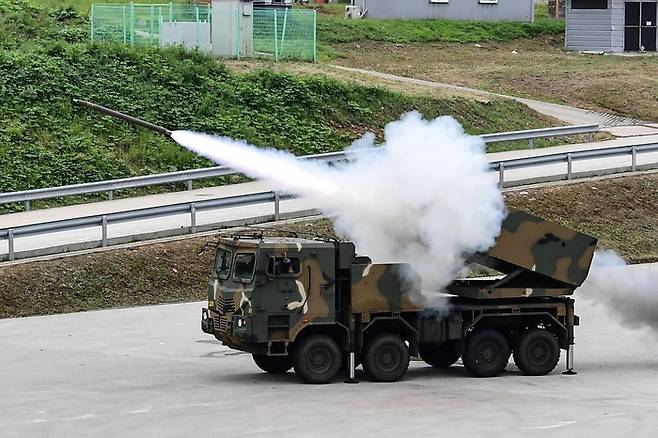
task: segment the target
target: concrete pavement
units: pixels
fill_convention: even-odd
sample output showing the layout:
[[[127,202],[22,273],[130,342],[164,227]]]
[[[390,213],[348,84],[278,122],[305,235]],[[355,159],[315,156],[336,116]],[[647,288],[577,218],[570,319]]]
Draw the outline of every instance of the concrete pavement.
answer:
[[[43,317],[0,320],[0,435],[4,437],[179,437],[183,436],[352,437],[458,436],[464,438],[485,436],[536,437],[653,437],[658,426],[658,342],[654,333],[624,329],[607,316],[606,310],[583,301],[576,292],[576,308],[582,319],[576,334],[576,376],[563,376],[564,358],[553,374],[540,377],[522,376],[511,362],[505,375],[487,380],[469,377],[460,363],[443,372],[414,361],[403,381],[389,384],[368,382],[359,368],[360,385],[344,385],[341,378],[331,385],[315,386],[300,384],[292,372],[282,376],[270,376],[257,369],[249,355],[230,351],[199,330],[200,303],[132,308]]]

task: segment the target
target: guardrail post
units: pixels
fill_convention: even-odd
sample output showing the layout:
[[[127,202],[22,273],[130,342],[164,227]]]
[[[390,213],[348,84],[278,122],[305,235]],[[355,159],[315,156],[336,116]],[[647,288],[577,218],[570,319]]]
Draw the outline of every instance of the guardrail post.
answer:
[[[102,248],[107,246],[108,232],[108,224],[107,217],[108,216],[104,215],[101,218],[101,229],[102,233],[101,244]]]
[[[193,202],[190,206],[191,224],[190,230],[191,228],[191,234],[196,234],[197,230],[196,217],[196,206]]]
[[[528,144],[529,148],[534,148],[534,140],[535,139],[531,138],[529,139],[528,140]]]
[[[504,171],[505,171],[503,162],[500,162],[498,172],[499,170],[499,186],[502,187],[503,187],[504,181]]]
[[[637,169],[637,150],[636,146],[633,146],[632,149],[632,160],[631,169],[634,173]]]
[[[113,200],[113,190],[109,190],[107,193],[108,199],[109,201]]]
[[[188,191],[192,191],[193,189],[193,179],[192,181],[191,179],[186,181],[187,185],[187,189]]]
[[[8,232],[8,260],[10,261],[14,261],[15,257],[14,238],[14,233],[13,229],[9,229]]]
[[[594,134],[593,132],[589,132],[587,136],[587,142],[592,142],[594,138]]]
[[[274,220],[279,222],[280,218],[280,197],[279,192],[275,192],[274,195],[274,209],[275,207],[274,214]]]
[[[570,180],[572,179],[572,164],[573,166],[572,159],[572,155],[573,154],[569,153],[567,155],[567,179]]]
[[[29,200],[25,200],[24,203],[24,210],[27,212],[29,212],[31,209],[30,201]]]

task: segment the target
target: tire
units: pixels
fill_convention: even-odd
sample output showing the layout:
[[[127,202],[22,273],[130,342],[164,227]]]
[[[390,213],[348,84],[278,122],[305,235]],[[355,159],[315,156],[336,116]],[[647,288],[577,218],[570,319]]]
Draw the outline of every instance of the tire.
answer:
[[[292,367],[292,362],[289,356],[275,356],[259,355],[253,354],[252,357],[256,365],[262,370],[269,373],[274,374],[282,374],[288,372]]]
[[[391,382],[398,380],[405,374],[408,368],[410,357],[409,348],[401,337],[393,334],[380,334],[371,339],[366,346],[363,358],[363,368],[366,374],[374,381]]]
[[[527,331],[520,338],[514,350],[514,361],[518,368],[525,374],[534,376],[547,374],[554,370],[559,361],[561,352],[557,338],[552,332],[535,328]]]
[[[334,379],[340,369],[342,361],[342,354],[336,342],[330,337],[323,335],[312,335],[302,340],[295,348],[293,354],[293,365],[295,372],[304,382],[314,384],[322,384],[327,383]]]
[[[462,360],[467,370],[475,377],[493,377],[499,375],[505,368],[509,360],[511,350],[508,340],[499,332],[492,329],[479,329],[467,337],[463,356]]]
[[[448,341],[442,344],[422,344],[419,349],[419,353],[422,360],[426,362],[427,364],[437,368],[447,368],[454,364],[458,360],[461,355],[458,342],[452,341]]]

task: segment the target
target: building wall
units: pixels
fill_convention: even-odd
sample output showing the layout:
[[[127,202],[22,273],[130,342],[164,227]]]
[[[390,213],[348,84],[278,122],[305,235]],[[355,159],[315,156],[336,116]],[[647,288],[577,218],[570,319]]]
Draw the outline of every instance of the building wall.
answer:
[[[580,9],[571,9],[571,0],[567,0],[565,43],[567,50],[584,51],[624,52],[624,44],[625,0],[608,0],[608,9],[604,10]],[[658,2],[658,0],[640,0],[648,2]]]
[[[533,20],[535,0],[497,0],[498,3],[488,4],[484,2],[493,0],[437,0],[444,3],[432,3],[428,0],[355,0],[356,5],[368,10],[366,18],[385,19],[412,19],[416,18],[423,19],[437,18],[492,21],[522,21],[529,22]]]
[[[614,0],[608,0],[608,9],[571,9],[572,0],[567,0],[566,11],[566,18],[565,45],[568,50],[583,51],[601,51],[608,52],[612,51],[613,10],[610,6]],[[622,12],[622,23],[623,21],[623,10]]]

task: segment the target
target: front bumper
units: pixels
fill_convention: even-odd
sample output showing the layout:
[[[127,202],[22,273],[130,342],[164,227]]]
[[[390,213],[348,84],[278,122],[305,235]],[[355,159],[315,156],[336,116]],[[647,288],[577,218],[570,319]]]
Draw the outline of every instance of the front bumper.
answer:
[[[239,315],[221,315],[212,309],[202,308],[201,328],[204,333],[213,335],[224,344],[234,349],[245,351],[251,351],[250,346],[253,342],[251,334],[251,323],[250,319]]]

